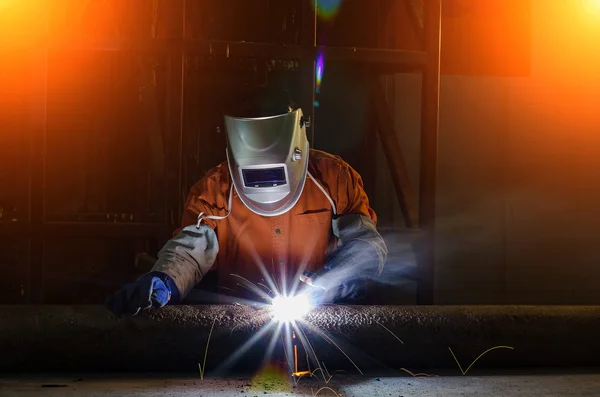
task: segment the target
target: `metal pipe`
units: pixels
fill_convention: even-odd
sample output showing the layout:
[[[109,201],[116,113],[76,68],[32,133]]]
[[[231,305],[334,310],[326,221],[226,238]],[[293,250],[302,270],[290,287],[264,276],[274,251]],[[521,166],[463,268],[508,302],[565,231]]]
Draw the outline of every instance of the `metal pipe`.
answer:
[[[337,370],[362,371],[405,368],[410,369],[451,368],[459,373],[458,366],[449,349],[454,353],[464,369],[484,351],[497,346],[512,347],[490,351],[475,364],[474,369],[489,367],[515,368],[526,366],[543,367],[600,366],[600,339],[596,337],[600,324],[600,307],[469,306],[455,307],[425,306],[326,306],[315,309],[304,318],[302,328],[312,346],[307,351],[315,352],[331,373]],[[0,306],[0,372],[29,372],[44,371],[59,372],[116,371],[153,372],[172,371],[197,372],[199,363],[203,362],[208,336],[214,321],[207,357],[207,375],[217,368],[226,369],[229,357],[252,338],[258,342],[244,354],[239,362],[242,369],[249,369],[262,363],[265,351],[271,340],[269,333],[260,331],[271,322],[268,311],[238,305],[216,306],[174,306],[151,310],[132,318],[118,319],[99,306]],[[341,353],[333,342],[346,353]]]

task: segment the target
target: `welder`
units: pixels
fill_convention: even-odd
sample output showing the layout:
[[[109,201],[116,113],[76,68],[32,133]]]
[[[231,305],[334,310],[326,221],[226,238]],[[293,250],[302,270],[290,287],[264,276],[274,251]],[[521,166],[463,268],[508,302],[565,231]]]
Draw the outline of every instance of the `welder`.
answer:
[[[370,206],[360,175],[339,157],[310,148],[306,132],[309,122],[301,109],[286,101],[266,101],[257,106],[247,103],[224,117],[227,142],[226,152],[227,160],[211,170],[191,188],[185,203],[181,226],[161,249],[152,270],[115,293],[107,302],[109,309],[118,314],[136,314],[143,309],[180,303],[207,274],[216,274],[220,295],[252,300],[245,282],[263,286],[273,294],[290,294],[299,285],[309,290],[317,303],[343,302],[360,303],[365,296],[365,279],[375,278],[381,274],[387,254],[387,247],[376,227],[377,216]]]

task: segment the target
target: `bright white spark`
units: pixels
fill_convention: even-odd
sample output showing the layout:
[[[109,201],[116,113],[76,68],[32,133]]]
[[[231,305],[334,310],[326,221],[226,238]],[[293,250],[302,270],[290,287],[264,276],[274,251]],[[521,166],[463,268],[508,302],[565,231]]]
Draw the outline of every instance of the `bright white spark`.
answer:
[[[287,323],[293,322],[302,318],[311,310],[311,305],[308,296],[305,294],[299,294],[294,296],[277,296],[272,299],[272,309],[273,319],[278,322]]]

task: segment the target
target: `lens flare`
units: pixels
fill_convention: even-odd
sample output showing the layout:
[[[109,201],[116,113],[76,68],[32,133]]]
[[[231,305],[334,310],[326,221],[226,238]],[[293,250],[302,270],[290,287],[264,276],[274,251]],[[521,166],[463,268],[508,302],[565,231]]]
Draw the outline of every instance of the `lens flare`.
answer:
[[[320,93],[320,91],[322,80],[324,69],[324,55],[321,51],[317,56],[316,65],[316,93]]]
[[[313,0],[313,6],[315,9],[318,16],[324,19],[331,19],[336,16],[338,12],[342,2],[342,0]]]
[[[305,293],[293,296],[276,296],[272,301],[272,309],[273,319],[278,322],[285,323],[293,322],[299,320],[309,312],[311,308],[311,305],[308,297]]]

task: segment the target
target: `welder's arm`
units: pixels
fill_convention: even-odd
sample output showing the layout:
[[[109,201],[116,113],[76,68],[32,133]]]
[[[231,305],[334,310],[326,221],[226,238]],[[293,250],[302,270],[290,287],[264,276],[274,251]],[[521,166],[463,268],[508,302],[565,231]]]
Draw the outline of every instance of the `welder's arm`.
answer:
[[[362,277],[375,277],[380,275],[383,269],[388,253],[387,247],[383,239],[377,230],[375,223],[367,216],[360,214],[347,214],[339,217],[332,222],[334,235],[338,238],[338,248],[329,259],[323,269],[328,272],[341,267],[349,272],[349,277],[355,276]]]
[[[212,268],[219,250],[217,236],[214,230],[205,224],[199,226],[193,225],[185,227],[173,238],[166,243],[158,254],[158,259],[152,268],[152,272],[159,272],[166,275],[172,280],[177,291],[170,295],[183,299],[201,280],[208,271]],[[170,303],[177,303],[173,299]]]
[[[341,216],[333,221],[333,231],[338,239],[338,248],[329,258],[320,272],[316,273],[305,273],[300,279],[321,290],[322,294],[317,293],[318,299],[324,303],[336,301],[357,301],[364,292],[364,280],[378,277],[381,273],[388,253],[386,244],[376,228],[375,224],[370,217],[358,214],[349,214]]]
[[[376,228],[377,216],[369,204],[369,200],[364,188],[361,176],[346,163],[340,159],[320,168],[322,179],[329,188],[329,193],[335,205],[332,223],[332,230],[338,241],[336,250],[327,260],[322,270],[315,274],[305,274],[300,276],[300,280],[325,292],[325,294],[320,294],[324,301],[355,300],[362,294],[365,279],[378,277],[381,273],[386,260],[388,251],[385,242]]]
[[[109,310],[117,315],[135,315],[141,311],[153,307],[162,307],[170,303],[177,303],[188,294],[191,289],[199,282],[207,271],[211,269],[218,251],[218,245],[216,235],[213,229],[206,225],[192,225],[183,228],[180,232],[163,246],[151,271],[141,276],[134,282],[127,284],[107,299],[106,305]]]
[[[382,272],[388,253],[386,244],[376,228],[375,224],[369,217],[359,214],[349,214],[341,216],[333,221],[333,231],[338,239],[338,247],[328,260],[319,276],[320,282],[328,292],[329,300],[354,300],[359,298],[363,292],[364,280],[378,277]]]

